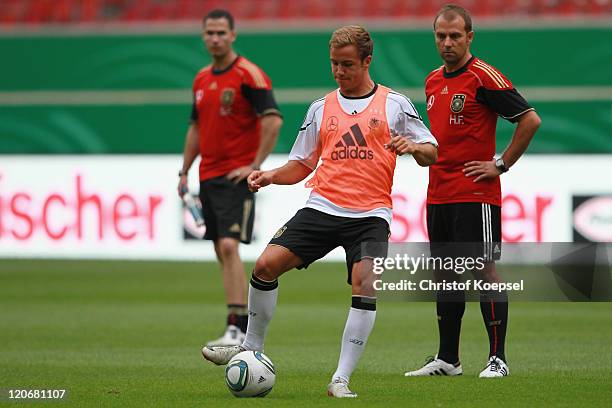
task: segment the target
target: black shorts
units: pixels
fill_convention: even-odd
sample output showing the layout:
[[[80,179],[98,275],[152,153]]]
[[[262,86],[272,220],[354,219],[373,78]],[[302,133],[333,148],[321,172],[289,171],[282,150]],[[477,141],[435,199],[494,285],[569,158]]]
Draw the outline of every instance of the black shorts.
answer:
[[[470,250],[470,256],[484,256],[486,261],[490,262],[501,259],[501,207],[485,203],[468,202],[470,203],[427,204],[427,223],[429,239],[432,244],[431,248],[432,254],[443,246],[434,244],[442,244],[449,248],[446,244],[461,243],[450,250],[455,251]]]
[[[216,241],[217,239],[226,237],[233,238],[247,244],[251,241],[253,227],[255,203],[254,194],[249,191],[246,179],[237,184],[223,176],[206,180],[200,183],[200,192],[199,196],[202,203],[202,209],[206,227],[204,239]]]
[[[347,283],[351,284],[351,275],[353,264],[364,258],[386,257],[388,249],[388,240],[390,232],[388,223],[380,217],[354,218],[330,215],[311,208],[302,208],[284,226],[279,229],[269,243],[287,248],[301,259],[303,263],[298,269],[307,268],[310,264],[324,256],[337,247],[342,246],[346,253],[346,263],[348,275]]]

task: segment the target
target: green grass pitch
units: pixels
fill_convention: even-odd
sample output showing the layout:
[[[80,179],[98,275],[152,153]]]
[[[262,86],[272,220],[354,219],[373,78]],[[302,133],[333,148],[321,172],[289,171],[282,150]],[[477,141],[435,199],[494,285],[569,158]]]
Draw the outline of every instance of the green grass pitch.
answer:
[[[487,358],[487,343],[477,303],[468,304],[463,325],[461,348],[464,377],[405,379],[403,371],[420,366],[426,356],[437,350],[434,304],[379,301],[376,325],[362,359],[352,379],[350,387],[360,395],[357,400],[331,400],[324,391],[338,360],[339,343],[351,297],[343,264],[315,264],[306,271],[291,271],[280,279],[279,305],[268,334],[266,351],[277,367],[277,383],[271,394],[263,399],[241,400],[230,395],[223,382],[223,368],[204,363],[199,350],[205,341],[218,336],[224,326],[225,312],[220,274],[215,263],[175,263],[171,262],[0,260],[0,389],[68,389],[68,398],[51,405],[82,407],[229,407],[321,406],[452,407],[610,406],[612,399],[612,303],[511,303],[507,348],[511,377],[499,380],[476,379]],[[24,404],[3,400],[2,405],[15,406]]]

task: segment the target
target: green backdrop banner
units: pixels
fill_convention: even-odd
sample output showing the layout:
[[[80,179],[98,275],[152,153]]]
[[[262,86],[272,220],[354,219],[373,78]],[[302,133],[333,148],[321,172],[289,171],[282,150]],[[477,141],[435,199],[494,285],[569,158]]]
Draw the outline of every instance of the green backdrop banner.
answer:
[[[209,61],[197,32],[192,34],[116,35],[79,35],[1,36],[0,44],[0,153],[175,153],[181,151],[190,109],[190,87],[195,73]],[[473,52],[505,73],[520,91],[538,89],[538,97],[530,101],[542,116],[543,125],[529,151],[539,153],[612,153],[612,44],[609,40],[612,30],[604,28],[557,29],[489,29],[476,32]],[[335,87],[329,68],[327,45],[330,32],[278,32],[274,33],[240,33],[235,48],[263,68],[272,79],[285,120],[276,152],[287,152],[291,146],[309,103]],[[372,75],[376,81],[395,88],[409,88],[415,94],[409,94],[425,118],[422,85],[425,75],[441,64],[434,47],[432,34],[427,30],[374,32],[375,47]],[[512,131],[511,125],[500,120],[498,146],[504,147]]]
[[[182,151],[190,110],[189,106],[171,105],[151,105],[120,107],[109,106],[57,106],[3,107],[0,111],[0,149],[3,153],[178,153]],[[534,139],[529,149],[529,153],[612,153],[612,123],[609,102],[583,102],[576,104],[541,102],[534,105],[542,118],[544,124]],[[296,104],[281,104],[285,119],[283,137],[279,138],[275,151],[280,153],[290,151],[308,105]],[[503,149],[509,141],[514,125],[500,119],[498,127],[498,150]],[[423,115],[426,107],[421,103],[416,103],[417,108]]]

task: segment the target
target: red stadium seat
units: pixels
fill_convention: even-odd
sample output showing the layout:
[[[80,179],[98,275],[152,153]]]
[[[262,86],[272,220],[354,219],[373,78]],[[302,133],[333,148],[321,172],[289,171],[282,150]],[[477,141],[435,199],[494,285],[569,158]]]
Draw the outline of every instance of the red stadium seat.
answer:
[[[281,5],[278,10],[279,10],[278,18],[283,19],[296,18],[294,17],[300,14],[301,6],[301,2],[295,1],[287,1],[285,2],[281,2]]]
[[[19,0],[6,0],[3,4],[2,11],[0,14],[0,24],[11,25],[19,22],[23,20],[23,14],[24,8]]]
[[[74,9],[76,10],[78,6],[77,2],[70,0],[56,0],[54,8],[54,21],[61,23],[66,23],[74,21],[72,18],[72,10]]]
[[[329,19],[414,17],[428,19],[448,0],[389,0],[367,1],[343,0],[310,0],[306,1],[290,0],[0,0],[0,24],[8,24],[29,23],[29,24],[122,21],[128,22],[139,21],[155,21],[200,20],[204,14],[214,8],[225,8],[234,14],[237,20],[304,19],[310,20]],[[467,8],[476,16],[497,17],[520,16],[610,16],[612,12],[612,0],[456,0],[457,3]]]
[[[93,22],[100,18],[101,0],[83,0],[81,7],[81,21],[86,22]]]

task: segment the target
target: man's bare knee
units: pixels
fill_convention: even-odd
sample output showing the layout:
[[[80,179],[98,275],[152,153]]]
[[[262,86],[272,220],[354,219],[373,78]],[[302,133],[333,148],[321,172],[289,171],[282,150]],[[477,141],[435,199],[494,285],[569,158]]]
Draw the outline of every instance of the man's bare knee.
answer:
[[[278,278],[279,274],[277,270],[277,266],[270,256],[262,255],[256,261],[254,270],[253,274],[258,278],[267,281],[272,281]]]
[[[218,241],[218,255],[222,260],[226,260],[232,257],[237,255],[238,251],[238,241],[234,239],[230,238],[223,238]]]

